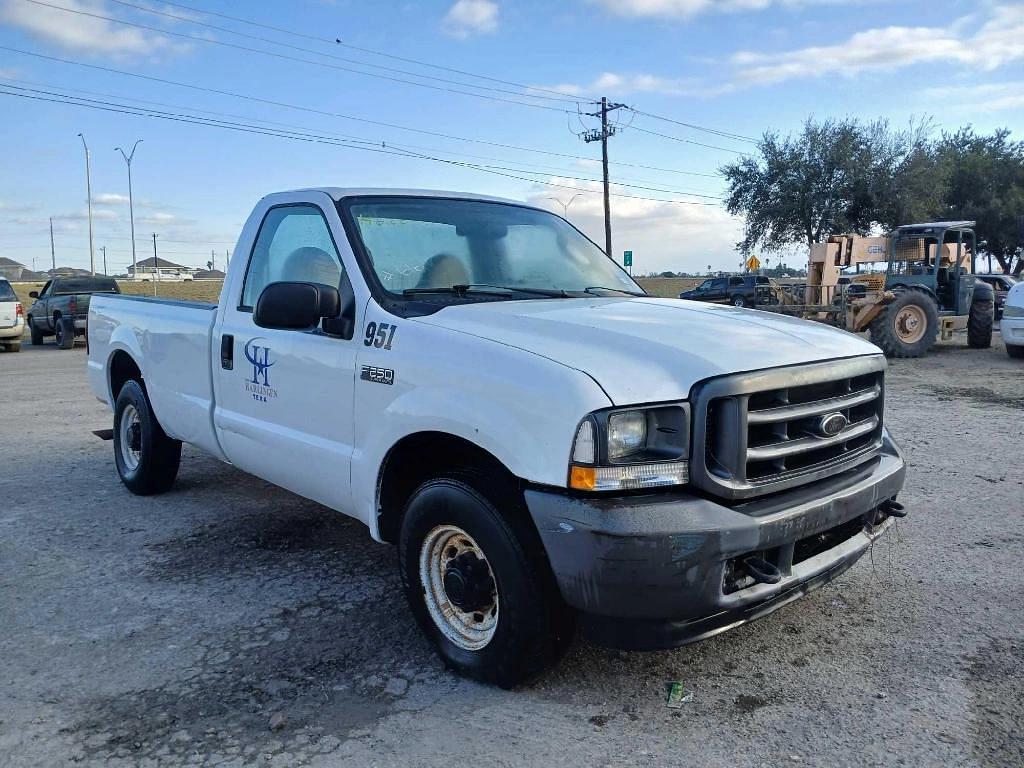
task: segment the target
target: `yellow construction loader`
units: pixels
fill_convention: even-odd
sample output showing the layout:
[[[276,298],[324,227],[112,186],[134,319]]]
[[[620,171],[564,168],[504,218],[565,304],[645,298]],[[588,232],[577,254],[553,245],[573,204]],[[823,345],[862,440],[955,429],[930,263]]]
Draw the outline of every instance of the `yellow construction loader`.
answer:
[[[803,292],[764,305],[760,308],[829,323],[853,332],[869,331],[873,341],[890,357],[918,357],[926,353],[940,337],[950,339],[955,331],[966,329],[968,345],[975,348],[990,347],[994,314],[994,292],[986,283],[975,280],[976,239],[971,220],[904,225],[885,236],[836,235],[811,246],[807,282]]]

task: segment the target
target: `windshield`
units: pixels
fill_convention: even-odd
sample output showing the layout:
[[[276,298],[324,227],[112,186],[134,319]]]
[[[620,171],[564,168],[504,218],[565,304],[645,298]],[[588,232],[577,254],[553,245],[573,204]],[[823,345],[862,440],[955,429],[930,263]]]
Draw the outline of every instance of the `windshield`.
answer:
[[[542,295],[599,294],[598,289],[643,294],[643,290],[593,243],[565,221],[544,211],[500,203],[434,198],[395,198],[354,199],[347,208],[374,273],[385,291],[394,294],[446,291],[464,295],[466,288],[479,290],[510,289],[516,299]]]

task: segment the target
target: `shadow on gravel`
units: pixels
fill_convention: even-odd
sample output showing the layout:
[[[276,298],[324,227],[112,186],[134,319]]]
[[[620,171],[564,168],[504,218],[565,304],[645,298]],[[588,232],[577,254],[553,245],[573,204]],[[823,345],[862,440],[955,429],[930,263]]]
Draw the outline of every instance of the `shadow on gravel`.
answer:
[[[413,622],[400,589],[392,549],[368,541],[365,527],[320,506],[288,500],[286,506],[208,524],[149,548],[155,559],[144,574],[184,593],[180,599],[203,605],[203,614],[214,616],[222,599],[245,595],[245,605],[231,607],[256,618],[227,627],[215,620],[201,627],[172,627],[184,667],[166,671],[170,679],[161,686],[88,701],[77,724],[63,732],[81,747],[80,757],[92,760],[151,758],[177,764],[194,755],[252,761],[265,754],[286,754],[295,758],[333,751],[348,735],[377,721],[416,683],[430,681],[444,688],[453,684]]]
[[[941,387],[926,384],[925,388],[936,394],[939,401],[953,401],[968,400],[980,405],[998,405],[1016,409],[1024,407],[1024,397],[1004,395],[997,393],[987,387],[959,387],[953,386]]]
[[[972,724],[972,752],[981,765],[992,768],[1015,765],[1024,765],[1024,686],[1021,682],[1020,665],[1024,655],[1024,639],[992,639],[968,659],[966,683],[971,692]]]

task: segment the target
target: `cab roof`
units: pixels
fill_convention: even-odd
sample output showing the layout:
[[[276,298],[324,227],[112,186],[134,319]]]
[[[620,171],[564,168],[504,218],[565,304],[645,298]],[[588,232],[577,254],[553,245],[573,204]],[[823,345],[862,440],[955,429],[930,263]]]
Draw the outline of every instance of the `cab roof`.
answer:
[[[402,196],[432,198],[452,198],[506,203],[534,207],[522,201],[481,194],[441,190],[400,188],[350,187],[317,187],[299,191],[318,191],[326,194],[336,201],[351,197],[368,196]]]

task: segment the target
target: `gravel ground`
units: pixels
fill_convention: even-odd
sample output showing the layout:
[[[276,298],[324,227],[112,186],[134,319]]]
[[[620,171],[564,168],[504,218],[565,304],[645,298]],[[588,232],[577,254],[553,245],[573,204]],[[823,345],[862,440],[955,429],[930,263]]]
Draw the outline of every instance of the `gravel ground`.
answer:
[[[87,390],[82,347],[64,353],[49,345],[0,356],[0,702],[0,762],[8,766],[97,765],[462,765],[658,766],[897,765],[1024,766],[1024,608],[1019,596],[1024,545],[1024,469],[1020,450],[1024,366],[1007,358],[997,339],[995,350],[977,351],[945,345],[925,360],[894,362],[889,376],[888,421],[912,467],[902,500],[911,512],[852,570],[825,588],[755,624],[676,651],[641,654],[602,650],[577,640],[560,666],[529,686],[510,693],[465,681],[445,672],[415,627],[401,596],[393,549],[370,541],[363,526],[186,448],[178,484],[170,494],[153,498],[131,497],[115,476],[111,445],[91,435],[112,421]],[[666,684],[679,680],[694,694],[679,711],[665,708]]]

